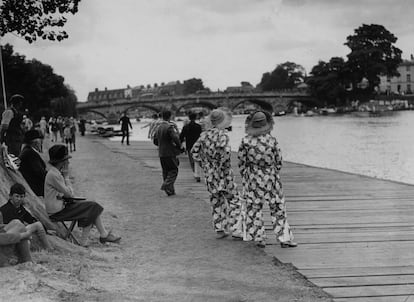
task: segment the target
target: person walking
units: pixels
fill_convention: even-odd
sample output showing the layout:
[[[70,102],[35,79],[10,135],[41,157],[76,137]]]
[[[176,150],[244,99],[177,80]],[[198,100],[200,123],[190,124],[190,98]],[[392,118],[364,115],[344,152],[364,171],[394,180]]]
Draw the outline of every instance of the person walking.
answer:
[[[12,154],[17,157],[18,157],[21,151],[24,135],[24,129],[22,125],[23,121],[23,115],[20,110],[21,110],[23,106],[24,96],[17,94],[11,97],[9,102],[10,104],[10,108],[5,110],[2,115],[0,135],[0,143],[5,143],[8,148],[8,153]]]
[[[173,123],[170,122],[171,116],[171,111],[162,111],[162,117],[163,121],[159,123],[157,130],[154,136],[154,144],[158,146],[158,151],[161,165],[162,169],[163,179],[163,183],[160,190],[164,190],[168,196],[175,195],[175,191],[174,184],[178,175],[179,160],[177,157],[181,152],[180,142],[179,135],[176,130]]]
[[[73,147],[73,151],[76,151],[76,131],[77,133],[76,126],[76,122],[74,118],[72,117],[71,116],[69,120],[70,128],[71,138]]]
[[[189,113],[189,122],[182,129],[180,136],[180,140],[182,144],[185,141],[187,153],[194,177],[198,183],[201,181],[200,176],[200,167],[198,163],[195,164],[192,154],[190,151],[195,143],[199,138],[202,131],[201,126],[197,123],[195,121],[197,117],[197,113]]]
[[[51,129],[50,129],[52,133],[52,137],[51,141],[53,142],[57,142],[58,138],[59,126],[55,117],[53,117],[49,123]]]
[[[236,185],[234,181],[234,176],[230,161],[231,155],[228,132],[226,128],[230,126],[232,118],[231,113],[226,109],[220,108],[212,111],[209,116],[209,122],[213,127],[201,133],[201,135],[192,147],[191,152],[194,160],[199,163],[204,172],[206,186],[209,193],[213,219],[213,227],[217,235],[217,239],[221,239],[231,234],[236,238],[240,238],[241,232],[240,226],[241,220],[240,212],[241,208]]]
[[[282,155],[277,140],[270,133],[273,128],[274,121],[270,113],[263,111],[257,111],[248,116],[246,120],[246,135],[242,140],[238,152],[238,164],[240,171],[243,186],[242,195],[246,205],[245,217],[244,238],[245,241],[255,241],[258,247],[264,248],[266,244],[266,236],[262,210],[265,203],[269,204],[271,218],[273,229],[277,239],[283,248],[288,247],[297,247],[291,229],[287,221],[285,198],[279,173],[282,166]]]
[[[124,142],[125,137],[127,145],[130,145],[129,140],[129,128],[133,129],[132,125],[128,116],[127,117],[127,112],[123,112],[123,114],[119,121],[121,123],[121,127],[122,135],[121,144],[125,143]]]

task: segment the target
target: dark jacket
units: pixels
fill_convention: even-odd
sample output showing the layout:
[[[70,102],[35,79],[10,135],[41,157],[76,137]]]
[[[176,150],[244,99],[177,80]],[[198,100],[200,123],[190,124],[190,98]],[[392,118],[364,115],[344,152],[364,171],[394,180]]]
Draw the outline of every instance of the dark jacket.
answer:
[[[45,178],[47,173],[46,169],[46,165],[41,157],[33,148],[29,146],[25,146],[22,151],[19,157],[21,161],[19,169],[26,181],[37,196],[44,196],[44,188]]]
[[[191,121],[186,125],[184,126],[180,134],[180,140],[181,142],[185,141],[186,143],[186,148],[189,152],[190,151],[195,142],[198,140],[202,131],[201,125],[197,124],[195,121]]]
[[[119,122],[121,123],[121,130],[126,131],[130,130],[129,129],[129,126],[132,130],[132,125],[129,118],[127,116],[123,116],[123,118],[122,116]]]
[[[33,223],[37,221],[22,205],[17,208],[12,204],[10,200],[6,203],[6,204],[0,207],[0,211],[2,214],[3,218],[3,222],[4,224],[8,224],[11,220],[15,219],[19,219],[21,222],[29,224]]]
[[[159,157],[174,157],[181,153],[180,149],[180,141],[179,136],[173,124],[167,121],[162,121],[158,126],[157,130],[155,134],[154,143],[158,144]]]

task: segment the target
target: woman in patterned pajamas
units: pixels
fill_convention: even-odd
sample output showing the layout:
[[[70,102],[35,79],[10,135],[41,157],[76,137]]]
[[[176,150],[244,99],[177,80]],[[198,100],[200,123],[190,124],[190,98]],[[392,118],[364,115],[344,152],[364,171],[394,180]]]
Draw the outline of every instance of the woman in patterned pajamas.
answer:
[[[293,240],[293,235],[287,221],[286,212],[286,206],[279,172],[282,166],[282,156],[276,138],[269,134],[273,128],[274,121],[270,113],[262,111],[257,111],[250,115],[246,120],[246,135],[242,140],[238,153],[240,173],[241,173],[243,186],[243,197],[246,207],[244,226],[244,240],[249,241],[254,240],[258,246],[264,248],[266,237],[262,211],[264,203],[268,201],[273,228],[275,234],[282,247],[296,247],[297,245]]]
[[[213,218],[213,227],[217,234],[218,239],[223,238],[231,234],[237,239],[241,238],[241,228],[240,205],[230,161],[231,151],[229,143],[229,139],[226,128],[230,126],[231,120],[231,114],[225,108],[220,108],[212,111],[209,117],[212,128],[202,132],[200,137],[193,146],[191,150],[194,160],[200,164],[204,172],[206,185],[209,192]]]

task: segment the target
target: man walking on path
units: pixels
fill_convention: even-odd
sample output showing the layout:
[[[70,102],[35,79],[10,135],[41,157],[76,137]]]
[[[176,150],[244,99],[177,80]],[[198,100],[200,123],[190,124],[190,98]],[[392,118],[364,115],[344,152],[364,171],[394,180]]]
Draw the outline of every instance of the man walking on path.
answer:
[[[122,137],[121,144],[125,143],[124,142],[125,136],[127,145],[131,145],[129,143],[129,127],[130,127],[132,131],[132,125],[128,116],[126,112],[124,112],[123,115],[120,120],[121,125]]]
[[[163,121],[159,124],[156,132],[154,138],[154,142],[158,147],[159,156],[162,169],[163,177],[164,182],[161,187],[161,190],[164,190],[168,196],[175,195],[175,191],[174,184],[178,175],[178,171],[179,161],[177,157],[181,152],[179,136],[174,126],[170,121],[171,115],[171,111],[164,111],[162,114]]]
[[[22,113],[20,111],[23,105],[24,97],[21,95],[15,94],[10,99],[10,108],[5,110],[2,115],[1,126],[0,139],[0,143],[5,143],[8,148],[8,153],[12,154],[18,157],[20,153],[23,141],[24,131],[22,127],[23,117]]]
[[[191,167],[195,178],[197,182],[200,182],[200,167],[198,163],[195,164],[191,151],[191,149],[200,136],[202,131],[202,127],[194,121],[198,118],[196,113],[190,113],[189,118],[190,122],[184,126],[180,134],[180,141],[186,143],[186,148]]]

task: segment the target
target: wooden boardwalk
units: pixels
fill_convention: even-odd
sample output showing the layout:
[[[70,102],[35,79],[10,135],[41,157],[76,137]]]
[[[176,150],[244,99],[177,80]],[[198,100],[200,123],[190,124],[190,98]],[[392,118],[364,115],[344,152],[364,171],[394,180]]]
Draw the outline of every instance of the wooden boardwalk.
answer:
[[[297,248],[283,249],[277,244],[270,230],[269,212],[265,213],[269,241],[265,252],[278,258],[281,262],[290,263],[312,282],[333,296],[335,301],[348,302],[414,302],[414,186],[304,165],[285,162],[282,171],[282,180],[287,201],[289,223],[292,225],[295,239],[299,244]],[[146,166],[160,171],[156,148],[149,142],[133,142],[131,146],[122,146],[119,142],[101,141],[115,152],[124,154],[141,162]],[[178,194],[189,193],[208,199],[204,183],[196,183],[190,171],[188,160],[182,155],[179,176],[176,184]],[[235,174],[238,175],[238,170],[235,166]],[[234,156],[233,165],[237,163]]]

